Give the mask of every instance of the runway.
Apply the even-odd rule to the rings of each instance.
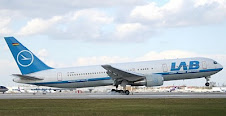
[[[49,93],[45,94],[45,95],[41,93],[36,93],[38,94],[34,95],[32,93],[8,94],[10,93],[4,94],[0,94],[0,99],[155,99],[174,98],[226,98],[226,93],[169,93],[161,92],[163,93],[156,92],[152,92],[154,93],[134,93],[130,95],[123,95],[108,93],[83,93],[79,94],[73,93]]]

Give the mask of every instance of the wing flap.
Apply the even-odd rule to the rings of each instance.
[[[120,69],[113,67],[110,65],[102,65],[103,68],[107,70],[107,74],[114,79],[121,80],[126,80],[136,82],[134,81],[139,81],[145,78],[144,77],[143,75],[132,72],[130,72]]]

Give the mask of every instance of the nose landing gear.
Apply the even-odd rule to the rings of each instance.
[[[209,80],[210,82],[210,76],[207,77],[205,77],[206,81],[205,86],[208,86],[206,87],[210,86]]]
[[[205,85],[206,86],[208,87],[210,85],[209,82],[206,82]]]

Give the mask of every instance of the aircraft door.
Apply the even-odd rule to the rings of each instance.
[[[163,72],[168,72],[168,69],[167,64],[163,64],[162,67],[163,68]]]
[[[57,79],[58,81],[62,81],[62,74],[63,73],[59,72],[57,74]]]
[[[203,61],[202,63],[202,67],[203,69],[207,69],[207,66],[206,61]]]

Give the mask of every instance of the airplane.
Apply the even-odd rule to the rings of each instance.
[[[220,88],[222,92],[226,92],[226,88]]]
[[[59,89],[45,88],[41,88],[37,87],[39,88],[31,88],[26,90],[25,93],[33,93],[31,94],[36,95],[38,93],[42,93],[44,95],[48,93],[54,93],[58,91],[59,92],[63,91],[61,90],[63,89]]]
[[[19,87],[21,86],[17,87],[13,87],[9,88],[8,92],[11,93],[33,93],[31,94],[36,95],[36,93],[40,93],[44,94],[49,93],[62,92],[62,90],[66,90],[67,89],[52,88],[43,88],[42,86],[42,88],[34,86],[27,86]]]
[[[20,55],[24,58],[20,60],[30,60],[32,58],[26,58],[26,57],[22,55]]]
[[[25,93],[27,91],[22,87],[17,87],[15,90],[15,88],[11,90],[17,93]]]
[[[190,58],[174,59],[167,60],[145,61],[137,62],[121,63],[98,65],[86,66],[67,68],[53,68],[48,66],[37,57],[29,50],[13,37],[4,37],[7,44],[22,74],[13,74],[16,78],[13,79],[13,81],[19,83],[30,84],[40,86],[45,86],[61,88],[81,88],[86,87],[107,86],[112,85],[116,87],[116,89],[112,89],[112,92],[117,92],[126,95],[130,94],[129,90],[125,90],[127,85],[136,86],[147,86],[145,87],[159,86],[163,85],[164,80],[165,81],[179,80],[199,78],[205,77],[206,81],[205,85],[209,87],[209,82],[211,75],[215,74],[222,70],[223,66],[216,61],[212,59],[201,57]],[[119,85],[123,87],[123,90],[118,90]]]
[[[168,88],[168,92],[172,92],[176,90],[177,89],[179,88],[176,86],[175,86],[173,87],[169,89]]]
[[[0,86],[0,92],[4,93],[3,94],[7,91],[9,91],[7,90],[9,89],[4,86]]]

